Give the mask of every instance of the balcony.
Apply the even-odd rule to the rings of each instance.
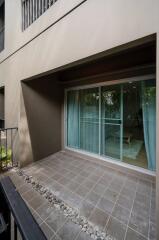
[[[62,151],[52,155],[42,160],[32,164],[22,169],[17,176],[15,169],[8,173],[12,179],[21,195],[26,202],[48,239],[73,240],[110,239],[125,240],[134,240],[141,239],[146,240],[155,238],[155,184],[152,180],[144,179],[139,175],[134,175],[116,170],[94,161],[89,161],[85,158],[81,158],[69,152]],[[68,210],[62,206],[69,206],[69,214]],[[105,234],[102,239],[101,234]],[[85,223],[82,222],[85,218]]]
[[[29,26],[37,19],[48,9],[58,0],[23,0],[22,3],[22,29],[24,30]]]

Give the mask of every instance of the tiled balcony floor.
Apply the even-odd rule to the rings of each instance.
[[[114,240],[155,240],[155,184],[150,181],[143,180],[138,177],[124,173],[119,172],[110,168],[89,161],[64,152],[59,152],[49,157],[30,165],[24,169],[25,172],[39,180],[42,184],[50,189],[61,199],[74,208],[78,209],[81,215],[86,217],[93,223],[112,236]],[[69,240],[92,240],[86,233],[82,233],[78,225],[76,225],[66,218],[56,210],[55,210],[49,206],[47,201],[38,193],[31,189],[31,186],[23,181],[19,176],[13,174],[11,176],[19,191],[27,202],[36,219],[46,234],[48,239]]]

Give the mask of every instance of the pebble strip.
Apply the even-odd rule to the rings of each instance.
[[[53,194],[50,190],[41,185],[36,179],[31,176],[27,175],[24,171],[17,168],[16,171],[16,173],[20,176],[29,184],[31,184],[33,189],[34,189],[46,198],[51,205],[52,206],[63,213],[65,217],[69,218],[73,223],[78,224],[83,232],[85,232],[90,235],[91,238],[97,240],[117,240],[109,235],[106,236],[106,233],[99,230],[98,226],[95,226],[84,217],[79,215],[79,212],[66,204],[66,203]]]

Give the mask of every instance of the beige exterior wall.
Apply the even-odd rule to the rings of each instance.
[[[42,30],[80,2],[82,1],[69,0],[69,1],[60,0],[46,12],[24,32],[21,31],[21,10],[20,1],[15,1],[6,0],[6,11],[5,50],[0,53],[0,59],[5,61],[0,63],[0,85],[6,85],[6,126],[18,125],[19,113],[20,91],[20,81],[38,74],[43,73],[75,61],[109,49],[145,36],[159,31],[159,16],[158,12],[159,4],[157,0],[143,0],[139,1],[123,0],[118,1],[114,0],[109,1],[101,0],[88,0],[81,5],[68,15],[32,41],[20,50],[5,60],[6,57],[8,56]]]
[[[36,75],[42,74],[48,71],[53,71],[63,66],[98,53],[114,48],[118,46],[154,33],[159,33],[159,13],[158,15],[159,4],[158,0],[106,0],[88,0],[79,6],[70,13],[56,23],[57,20],[80,3],[82,3],[82,0],[59,0],[35,22],[23,32],[21,29],[21,1],[13,0],[5,0],[5,48],[0,54],[0,86],[5,85],[5,111],[6,127],[10,127],[19,126],[19,138],[20,154],[16,156],[24,163],[33,161],[33,152],[25,102],[21,86],[21,81],[25,79],[30,78]],[[157,179],[159,179],[159,165],[157,168]],[[157,51],[157,59],[159,63],[159,51]],[[157,84],[159,80],[159,72],[157,72]],[[159,192],[159,187],[157,182],[157,188]],[[52,24],[46,31],[45,29]],[[53,84],[52,88],[56,91]],[[158,200],[159,198],[159,193],[157,194]],[[156,130],[159,131],[158,125]],[[157,99],[159,98],[157,91]],[[159,110],[158,112],[157,119],[159,115]],[[157,158],[157,164],[159,161]]]

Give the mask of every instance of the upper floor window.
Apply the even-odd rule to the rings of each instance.
[[[5,23],[5,5],[4,0],[0,0],[0,53],[4,48],[4,37]]]
[[[22,0],[22,29],[24,30],[30,25],[38,18],[49,8],[58,0]]]

